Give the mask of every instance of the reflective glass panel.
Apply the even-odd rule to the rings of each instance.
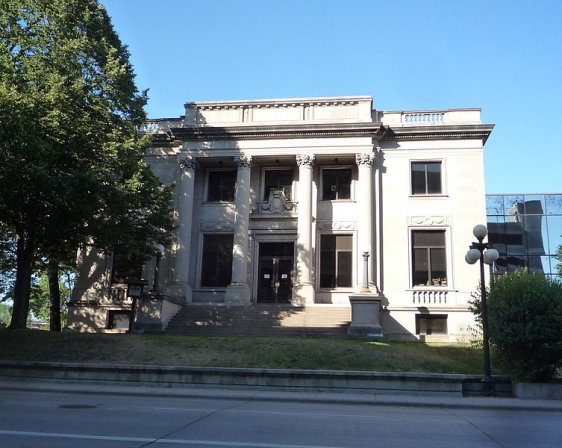
[[[504,215],[503,202],[503,196],[499,195],[491,195],[486,197],[486,211],[487,215]]]
[[[552,194],[550,195],[545,195],[546,211],[547,214],[551,215],[555,214],[556,215],[562,215],[562,194]]]
[[[548,255],[556,255],[560,252],[560,247],[562,244],[562,216],[547,216],[548,240],[548,244],[546,248]]]
[[[524,195],[507,195],[503,196],[504,210],[505,215],[510,216],[520,215],[524,213]]]
[[[525,214],[544,214],[546,209],[545,200],[545,195],[524,195],[525,205]]]

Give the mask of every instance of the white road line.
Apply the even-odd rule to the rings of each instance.
[[[159,439],[136,437],[102,436],[82,434],[54,433],[40,432],[20,431],[0,430],[0,435],[31,437],[45,437],[70,439],[93,440],[109,441],[130,442],[173,444],[182,445],[197,445],[221,447],[237,447],[260,448],[344,448],[344,447],[309,445],[294,445],[278,444],[260,443],[238,442],[216,441],[179,439],[167,439],[165,438]]]

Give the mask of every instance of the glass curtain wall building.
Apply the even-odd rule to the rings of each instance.
[[[520,194],[516,195],[486,195],[488,237],[489,241],[500,254],[494,270],[498,274],[515,271],[520,268],[527,267],[530,272],[541,273],[562,280],[562,194]]]

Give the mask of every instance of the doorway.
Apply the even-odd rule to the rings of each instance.
[[[277,303],[286,304],[291,302],[292,294],[292,272],[294,269],[294,242],[264,242],[259,244],[258,277],[258,292],[257,303]]]

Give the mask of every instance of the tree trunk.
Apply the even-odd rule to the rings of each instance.
[[[16,230],[16,237],[17,241],[16,246],[16,279],[14,287],[13,307],[10,328],[15,329],[22,329],[26,328],[27,319],[29,311],[29,303],[35,246],[33,239],[22,229]]]
[[[59,273],[58,260],[49,258],[47,270],[50,300],[50,332],[61,332],[61,301],[59,283]]]

